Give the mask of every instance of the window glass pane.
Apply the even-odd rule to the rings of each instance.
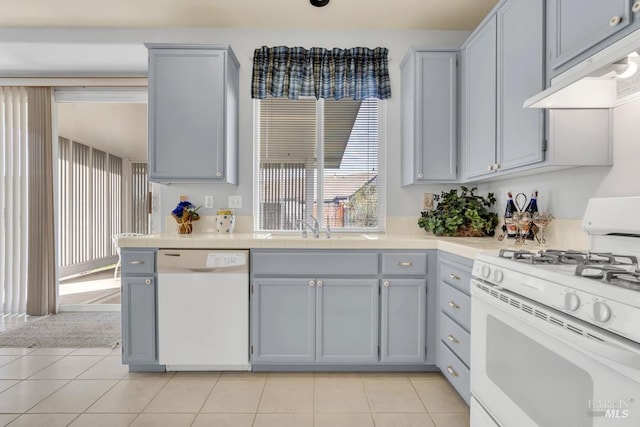
[[[316,99],[293,100],[276,98],[260,100],[259,118],[259,188],[258,225],[261,230],[295,230],[300,228],[299,222],[312,214],[315,198],[316,138]]]
[[[258,228],[262,230],[297,230],[301,228],[300,221],[308,221],[312,214],[320,221],[322,228],[326,228],[328,222],[333,229],[377,228],[379,223],[378,210],[378,101],[328,100],[303,99],[295,100],[269,98],[258,102],[258,204],[256,211]],[[317,140],[318,126],[322,126],[321,140]],[[318,146],[322,154],[320,164],[317,158]]]
[[[326,100],[324,106],[324,126],[323,221],[324,226],[328,222],[332,228],[374,228],[378,226],[378,120],[377,101],[372,99],[363,101],[343,100]]]

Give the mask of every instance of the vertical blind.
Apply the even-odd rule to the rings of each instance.
[[[13,87],[0,87],[0,253],[0,314],[7,315],[24,314],[26,310],[27,284],[27,216],[28,212],[27,187],[27,95],[25,88]]]
[[[66,138],[59,137],[58,179],[60,255],[61,277],[83,271],[85,267],[90,269],[95,261],[115,257],[115,250],[112,246],[111,239],[112,234],[121,232],[122,186],[122,159],[105,152]]]
[[[325,227],[329,224],[332,229],[376,229],[380,223],[380,213],[378,195],[378,101],[372,98],[363,101],[343,100],[331,100],[268,98],[258,101],[258,154],[258,228],[264,230],[296,230],[313,214]]]
[[[147,171],[147,163],[131,163],[132,173],[132,204],[132,232],[136,233],[147,234],[149,231],[148,182]]]

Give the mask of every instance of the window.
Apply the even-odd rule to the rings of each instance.
[[[257,183],[256,228],[262,230],[297,230],[301,228],[301,221],[309,221],[311,215],[317,218],[323,228],[329,227],[334,230],[377,230],[382,228],[379,169],[379,131],[378,127],[380,102],[376,99],[368,99],[363,101],[268,98],[257,101]]]

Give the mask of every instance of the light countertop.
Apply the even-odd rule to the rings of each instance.
[[[302,238],[300,234],[282,234],[264,232],[260,233],[236,233],[232,234],[204,233],[185,235],[180,235],[173,233],[156,234],[139,237],[122,238],[119,242],[121,247],[134,248],[216,249],[337,249],[370,249],[374,250],[387,249],[438,249],[457,255],[472,259],[480,252],[496,252],[500,249],[506,248],[517,249],[512,240],[499,241],[495,238],[489,237],[478,238],[470,237],[438,237],[427,234],[414,234],[408,235],[387,233],[383,234],[370,233],[356,234],[335,234],[329,239],[323,235],[319,238]],[[522,249],[537,250],[541,248],[537,243],[527,241]]]

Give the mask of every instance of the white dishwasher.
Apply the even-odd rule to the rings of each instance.
[[[158,339],[159,363],[166,365],[167,371],[190,370],[250,370],[249,357],[249,284],[248,251],[180,250],[160,249],[158,253]]]

